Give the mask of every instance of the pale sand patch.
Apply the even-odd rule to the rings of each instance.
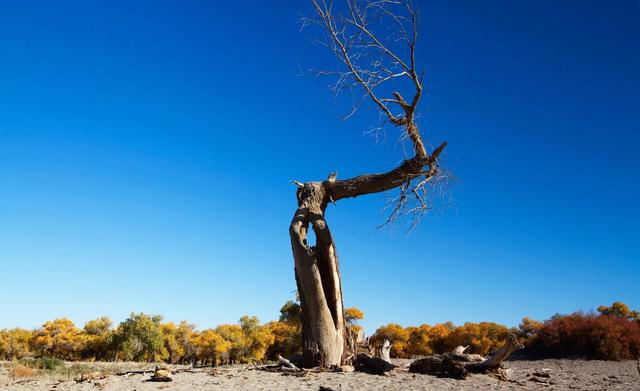
[[[151,375],[112,376],[90,383],[77,383],[63,375],[43,376],[26,380],[13,380],[8,377],[6,362],[0,369],[0,389],[13,391],[72,390],[76,391],[85,390],[125,391],[168,390],[318,390],[321,385],[338,390],[459,390],[466,391],[501,390],[640,390],[640,378],[635,361],[612,362],[576,360],[541,360],[537,361],[507,361],[505,366],[512,382],[501,381],[486,375],[472,375],[466,380],[443,379],[427,375],[412,374],[404,370],[395,371],[387,376],[378,376],[359,373],[310,373],[303,377],[289,376],[281,374],[254,370],[247,366],[219,367],[214,372],[210,369],[199,369],[194,373],[182,372],[173,375],[174,381],[169,383],[145,382]],[[119,363],[88,364],[116,373],[128,368],[137,369],[150,369],[154,365],[130,365]],[[531,374],[547,369],[551,375],[549,379],[550,385],[531,381]],[[186,367],[172,366],[174,370]]]

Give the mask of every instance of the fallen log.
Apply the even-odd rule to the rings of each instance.
[[[409,371],[413,373],[427,374],[440,377],[444,377],[456,379],[464,379],[467,377],[468,373],[464,366],[463,362],[454,360],[450,355],[444,354],[440,355],[434,355],[421,359],[415,361],[410,364]]]
[[[413,373],[427,374],[436,376],[453,378],[458,379],[464,379],[470,373],[487,373],[498,370],[501,366],[501,364],[509,355],[515,351],[524,348],[518,342],[515,334],[509,334],[505,343],[498,351],[488,358],[481,361],[470,361],[478,359],[477,355],[470,355],[464,354],[464,349],[457,348],[451,353],[439,355],[434,355],[421,359],[417,360],[410,364],[409,371]]]
[[[356,357],[353,363],[353,366],[356,371],[362,372],[370,374],[383,375],[387,372],[393,370],[396,366],[385,360],[381,358],[376,357],[372,357],[363,353],[359,353]]]

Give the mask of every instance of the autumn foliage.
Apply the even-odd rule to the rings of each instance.
[[[547,357],[556,357],[579,356],[596,359],[611,360],[634,359],[640,357],[640,321],[637,311],[631,311],[622,303],[618,302],[609,307],[602,306],[598,308],[599,314],[576,313],[568,315],[557,315],[541,324],[534,336],[530,337],[529,348],[534,354]]]
[[[46,358],[73,361],[81,360],[164,362],[178,364],[216,365],[220,363],[232,363],[271,360],[280,355],[290,356],[300,350],[301,331],[300,327],[300,308],[297,303],[288,302],[282,307],[280,320],[262,325],[257,317],[243,316],[237,324],[225,324],[197,331],[196,326],[185,321],[179,323],[163,322],[162,316],[152,316],[141,313],[134,313],[114,328],[110,318],[104,317],[89,321],[80,329],[69,319],[61,318],[45,322],[40,328],[33,330],[18,328],[0,330],[0,360],[19,360],[27,358]]]
[[[456,326],[449,322],[441,324],[403,327],[397,324],[388,324],[377,329],[370,339],[372,346],[380,346],[386,338],[392,343],[391,357],[407,358],[447,352],[458,346],[468,346],[466,352],[486,355],[500,348],[508,333],[513,331],[526,348],[524,353],[536,357],[564,357],[577,356],[596,359],[610,360],[633,359],[640,357],[640,313],[629,309],[624,303],[616,302],[609,307],[605,306],[598,307],[598,314],[585,314],[580,312],[568,315],[557,315],[543,322],[524,317],[518,328],[509,329],[505,326],[491,322],[469,323],[460,326]]]
[[[378,328],[369,341],[374,345],[380,345],[386,339],[392,342],[391,357],[408,358],[446,352],[458,346],[468,346],[466,352],[485,355],[501,346],[510,330],[505,326],[490,322],[473,323],[469,322],[459,326],[455,326],[450,322],[432,326],[425,324],[416,327],[412,326],[404,328],[397,324],[391,324]]]
[[[227,324],[201,330],[186,321],[177,324],[163,321],[162,317],[135,313],[115,327],[109,318],[104,317],[89,321],[80,329],[70,319],[61,318],[45,322],[40,328],[33,330],[18,328],[0,330],[0,360],[19,360],[33,357],[41,360],[138,361],[208,365],[273,360],[279,355],[289,357],[301,351],[300,305],[290,301],[281,308],[279,320],[263,324],[255,317],[243,316],[237,324]],[[467,323],[457,326],[450,322],[436,324],[404,327],[393,323],[378,328],[369,339],[370,347],[380,346],[386,338],[392,343],[391,357],[408,358],[446,352],[460,345],[468,347],[467,352],[486,355],[499,348],[509,332],[515,332],[529,354],[544,357],[559,357],[576,356],[609,360],[632,359],[640,355],[640,314],[617,301],[610,306],[600,306],[597,313],[576,313],[568,315],[557,315],[543,322],[524,317],[518,328],[510,329],[503,325],[491,322]],[[356,323],[365,316],[359,309],[353,307],[345,309],[345,317],[351,329],[357,331],[362,328]]]

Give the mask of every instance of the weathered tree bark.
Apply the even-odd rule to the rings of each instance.
[[[329,196],[325,183],[305,183],[298,191],[298,207],[290,226],[290,234],[295,265],[295,271],[302,312],[303,367],[319,366],[324,367],[339,366],[342,362],[343,355],[348,337],[344,315],[341,284],[337,254],[330,231],[324,217],[324,212],[329,201]],[[316,244],[313,248],[307,244],[307,233],[310,223],[316,236]]]
[[[297,192],[298,206],[289,229],[294,259],[296,280],[302,309],[303,367],[323,367],[340,366],[350,353],[347,348],[351,346],[345,320],[338,257],[333,238],[325,218],[325,211],[328,204],[345,198],[386,191],[399,186],[410,178],[422,175],[435,175],[435,161],[447,143],[442,143],[431,155],[417,156],[404,162],[398,167],[384,174],[368,174],[345,180],[337,181],[334,176],[323,182],[296,183],[299,187]],[[316,239],[315,246],[310,246],[306,239],[310,224],[313,228]],[[425,174],[423,170],[425,166],[432,167],[430,174]]]

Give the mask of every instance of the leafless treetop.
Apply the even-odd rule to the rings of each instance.
[[[401,191],[390,203],[391,213],[386,223],[391,223],[404,214],[412,216],[412,226],[418,223],[422,215],[431,208],[427,186],[432,190],[443,179],[436,160],[446,143],[442,144],[430,153],[428,153],[416,121],[417,108],[422,96],[425,70],[416,64],[416,45],[418,38],[418,12],[409,0],[344,0],[337,4],[332,0],[311,0],[315,15],[301,19],[303,27],[311,25],[319,26],[324,33],[324,39],[318,41],[329,49],[339,61],[340,69],[332,71],[322,70],[315,72],[320,76],[327,76],[335,78],[331,88],[336,95],[346,90],[361,92],[347,118],[354,114],[367,100],[375,105],[381,114],[383,121],[401,129],[401,138],[410,141],[413,149],[413,158],[407,160],[399,167],[386,175],[396,172],[392,186],[385,186],[376,192],[398,187]],[[362,180],[365,175],[351,180]]]

